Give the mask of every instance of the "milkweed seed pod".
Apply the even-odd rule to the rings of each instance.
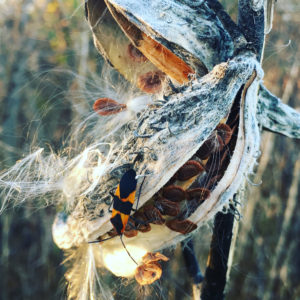
[[[130,1],[94,1],[87,1],[86,8],[88,21],[93,32],[94,42],[101,54],[128,79],[134,83],[138,84],[139,78],[147,73],[158,74],[165,73],[177,82],[181,84],[188,81],[189,74],[203,75],[213,68],[217,64],[230,58],[233,52],[233,46],[231,38],[213,11],[202,1],[195,2],[191,1],[140,1],[136,2]]]
[[[145,264],[143,257],[174,245],[188,236],[214,217],[216,213],[229,207],[232,198],[244,184],[259,156],[260,131],[259,125],[290,136],[299,137],[299,131],[291,129],[300,126],[300,116],[259,85],[264,74],[254,52],[248,47],[236,49],[236,36],[232,37],[213,10],[203,1],[154,0],[150,1],[118,0],[103,1],[89,0],[86,4],[87,18],[92,30],[95,44],[100,53],[128,80],[147,93],[156,94],[156,100],[127,124],[127,131],[106,157],[102,154],[95,163],[96,167],[82,164],[81,173],[76,169],[63,179],[65,183],[76,181],[84,190],[84,184],[91,176],[93,180],[84,196],[78,189],[74,194],[74,184],[65,184],[70,188],[63,192],[72,198],[69,214],[59,213],[53,225],[53,236],[56,243],[62,249],[80,249],[89,242],[113,237],[89,248],[97,259],[94,263],[96,267],[104,266],[118,276],[129,277],[135,274],[141,284],[152,282],[149,277],[159,278],[162,270],[156,260]],[[140,203],[128,221],[123,237],[127,250],[141,268],[137,267],[126,252],[116,231],[111,224],[109,208],[112,203],[111,192],[115,191],[123,174],[132,167],[136,171],[138,182],[136,192]],[[122,110],[117,101],[101,99],[96,104],[108,106],[114,114]],[[103,117],[109,114],[97,112]]]
[[[107,200],[110,191],[115,189],[118,184],[119,176],[130,166],[134,165],[136,171],[140,178],[146,177],[141,192],[139,206],[141,210],[147,205],[155,202],[158,196],[173,202],[189,201],[191,193],[190,188],[193,184],[204,173],[210,181],[215,177],[217,182],[209,184],[212,186],[209,192],[202,192],[208,197],[194,208],[192,213],[186,212],[189,221],[199,226],[210,219],[227,204],[242,183],[246,176],[250,173],[257,158],[259,145],[259,131],[256,119],[256,103],[253,103],[262,71],[252,54],[237,57],[227,62],[216,66],[212,71],[202,78],[193,80],[189,86],[182,87],[179,93],[169,95],[166,99],[164,105],[158,108],[148,107],[140,118],[131,127],[132,131],[124,139],[121,146],[113,151],[112,157],[113,163],[111,170],[99,179],[96,201],[86,198],[83,209],[79,203],[68,218],[70,241],[69,247],[98,238],[111,230]],[[167,241],[161,238],[161,233],[157,235],[153,234],[156,225],[150,226],[154,228],[148,233],[138,235],[128,240],[127,244],[139,243],[140,235],[145,235],[144,245],[148,244],[148,253],[171,245],[174,239],[180,240],[186,238],[182,234],[171,230],[165,224],[161,224],[157,230],[164,233]],[[224,170],[218,165],[216,171],[212,167],[208,168],[209,159],[201,160],[201,155],[197,154],[202,149],[202,145],[210,143],[212,139],[216,139],[216,143],[233,143],[227,148],[231,157]],[[234,129],[236,138],[226,141],[218,131],[220,122],[228,122],[228,126],[224,126],[229,132]],[[208,156],[212,156],[214,151],[219,151],[220,146],[216,146],[216,150],[208,148]],[[231,112],[231,108],[235,108],[233,112],[238,113],[238,118]],[[104,211],[104,216],[98,217],[99,211]],[[175,182],[162,189],[170,181]],[[113,242],[108,240],[102,247]],[[76,238],[71,237],[76,231]],[[196,185],[192,188],[202,188]],[[65,237],[61,243],[66,243]],[[209,187],[206,182],[205,188]]]
[[[110,158],[110,165],[106,173],[98,178],[97,187],[86,197],[77,203],[69,216],[64,220],[58,217],[53,227],[54,238],[59,247],[64,248],[76,247],[83,243],[116,235],[110,222],[109,204],[112,200],[108,192],[115,190],[122,173],[133,167],[138,175],[138,192],[143,178],[145,178],[141,191],[138,210],[133,215],[133,221],[129,222],[124,234],[124,241],[131,255],[140,263],[144,255],[171,246],[184,239],[229,204],[229,202],[252,170],[259,153],[259,131],[256,114],[258,86],[262,76],[262,71],[254,53],[246,50],[230,60],[233,52],[233,43],[230,36],[214,13],[203,1],[195,5],[189,1],[124,1],[87,1],[87,16],[93,32],[96,47],[113,66],[133,82],[138,83],[138,76],[153,72],[160,73],[170,79],[166,84],[163,98],[158,95],[158,102],[145,108],[139,118],[130,123],[130,130],[119,145],[113,149]],[[105,266],[119,276],[132,276],[136,267],[123,248],[117,236],[102,243],[98,250]],[[172,90],[166,86],[171,79],[180,84],[187,83]],[[131,74],[127,69],[132,64],[145,64]],[[126,264],[132,265],[132,270],[122,270],[121,266]],[[126,253],[118,261],[118,253]],[[213,162],[215,157],[219,158],[217,164]]]

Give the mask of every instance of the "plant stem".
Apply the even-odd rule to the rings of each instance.
[[[231,212],[225,213],[218,213],[215,218],[213,232],[210,249],[204,280],[202,286],[201,300],[219,300],[224,299],[224,290],[226,283],[227,264],[231,242],[232,236],[232,232],[234,220],[234,216]]]

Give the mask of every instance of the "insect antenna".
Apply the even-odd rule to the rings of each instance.
[[[124,248],[129,256],[137,266],[138,264],[134,258],[133,258],[128,250],[125,245],[122,238],[122,235],[120,235],[120,239]]]

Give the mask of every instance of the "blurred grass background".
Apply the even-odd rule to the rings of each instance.
[[[0,171],[11,166],[35,147],[43,147],[57,151],[61,149],[77,114],[69,103],[80,101],[81,92],[92,73],[100,72],[103,61],[94,48],[90,31],[84,19],[83,9],[81,0],[0,0]],[[257,186],[248,184],[247,191],[248,199],[242,210],[243,217],[240,223],[229,284],[227,288],[227,299],[300,299],[300,259],[298,252],[300,248],[299,153],[300,142],[266,132],[262,136],[262,154],[254,183],[263,182]],[[55,211],[53,207],[40,209],[31,205],[8,209],[0,218],[0,299],[63,299],[65,295],[64,268],[61,264],[64,255],[53,243],[50,230]],[[266,86],[286,103],[300,110],[299,48],[300,6],[298,0],[289,0],[276,4],[273,29],[268,37],[263,64]],[[176,248],[160,284],[144,290],[139,299],[190,299],[191,289],[182,260],[180,247]],[[210,240],[211,227],[201,229],[195,238],[201,265],[204,272]],[[235,15],[237,1],[223,0],[231,15]],[[122,294],[115,283],[111,285]]]

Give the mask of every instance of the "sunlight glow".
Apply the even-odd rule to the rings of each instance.
[[[121,244],[121,247],[115,248],[114,249],[108,248],[103,251],[103,258],[105,266],[113,273],[117,276],[127,277],[131,277],[135,274],[135,270],[137,267]],[[146,249],[131,245],[126,245],[127,248],[131,255],[138,263],[142,261],[142,257],[147,253]]]

